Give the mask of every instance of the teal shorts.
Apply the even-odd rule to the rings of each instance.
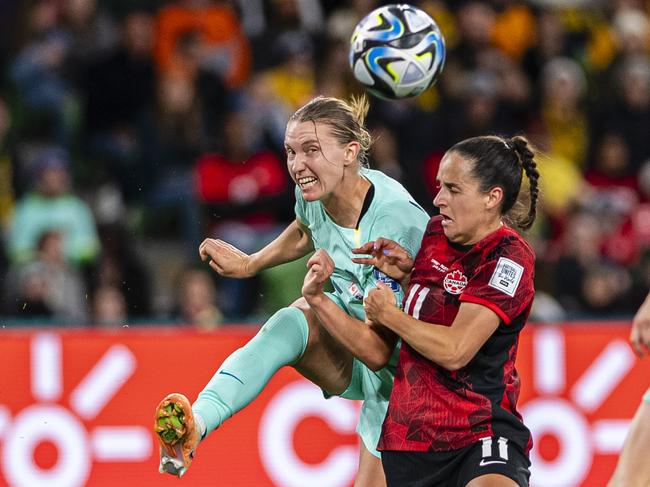
[[[367,450],[376,456],[380,457],[377,447],[393,384],[396,360],[399,354],[399,346],[396,346],[388,365],[375,373],[358,359],[354,359],[351,381],[348,388],[338,396],[347,399],[363,401],[358,424],[356,430]],[[337,295],[326,293],[340,308],[345,309]],[[332,396],[324,391],[325,398]]]
[[[646,392],[643,397],[643,400],[648,403],[650,403],[650,387]]]

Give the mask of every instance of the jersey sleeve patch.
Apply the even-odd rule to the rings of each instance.
[[[398,282],[393,279],[377,269],[378,268],[373,268],[373,272],[375,280],[389,287],[394,292],[398,292],[400,288]]]
[[[504,257],[500,257],[496,265],[496,267],[489,282],[489,286],[501,291],[506,294],[512,297],[514,296],[520,282],[524,269],[522,266],[511,260]]]

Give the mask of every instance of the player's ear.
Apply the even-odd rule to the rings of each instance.
[[[360,150],[360,144],[355,141],[350,141],[346,146],[344,150],[344,165],[346,166],[351,164],[357,160]]]
[[[495,186],[486,193],[485,203],[486,205],[486,209],[490,210],[500,205],[503,200],[503,190],[501,187]]]

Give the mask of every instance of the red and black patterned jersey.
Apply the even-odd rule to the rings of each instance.
[[[488,436],[500,436],[510,439],[527,453],[532,445],[531,436],[516,408],[521,383],[515,365],[519,333],[525,324],[533,302],[534,251],[513,229],[505,225],[472,246],[460,246],[450,243],[444,235],[440,217],[433,217],[429,222],[419,252],[416,257],[409,287],[403,302],[404,311],[416,318],[436,326],[452,326],[462,301],[480,304],[495,312],[501,320],[499,326],[469,363],[461,369],[451,372],[427,359],[403,341],[388,410],[379,444],[379,450],[444,451],[459,449]]]

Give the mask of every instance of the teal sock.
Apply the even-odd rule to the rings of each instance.
[[[202,418],[206,429],[203,436],[217,428],[228,418],[243,408],[259,395],[271,378],[282,366],[295,364],[305,352],[308,336],[308,325],[303,312],[294,307],[287,307],[276,312],[247,344],[230,355],[222,364],[192,406],[193,412]]]

